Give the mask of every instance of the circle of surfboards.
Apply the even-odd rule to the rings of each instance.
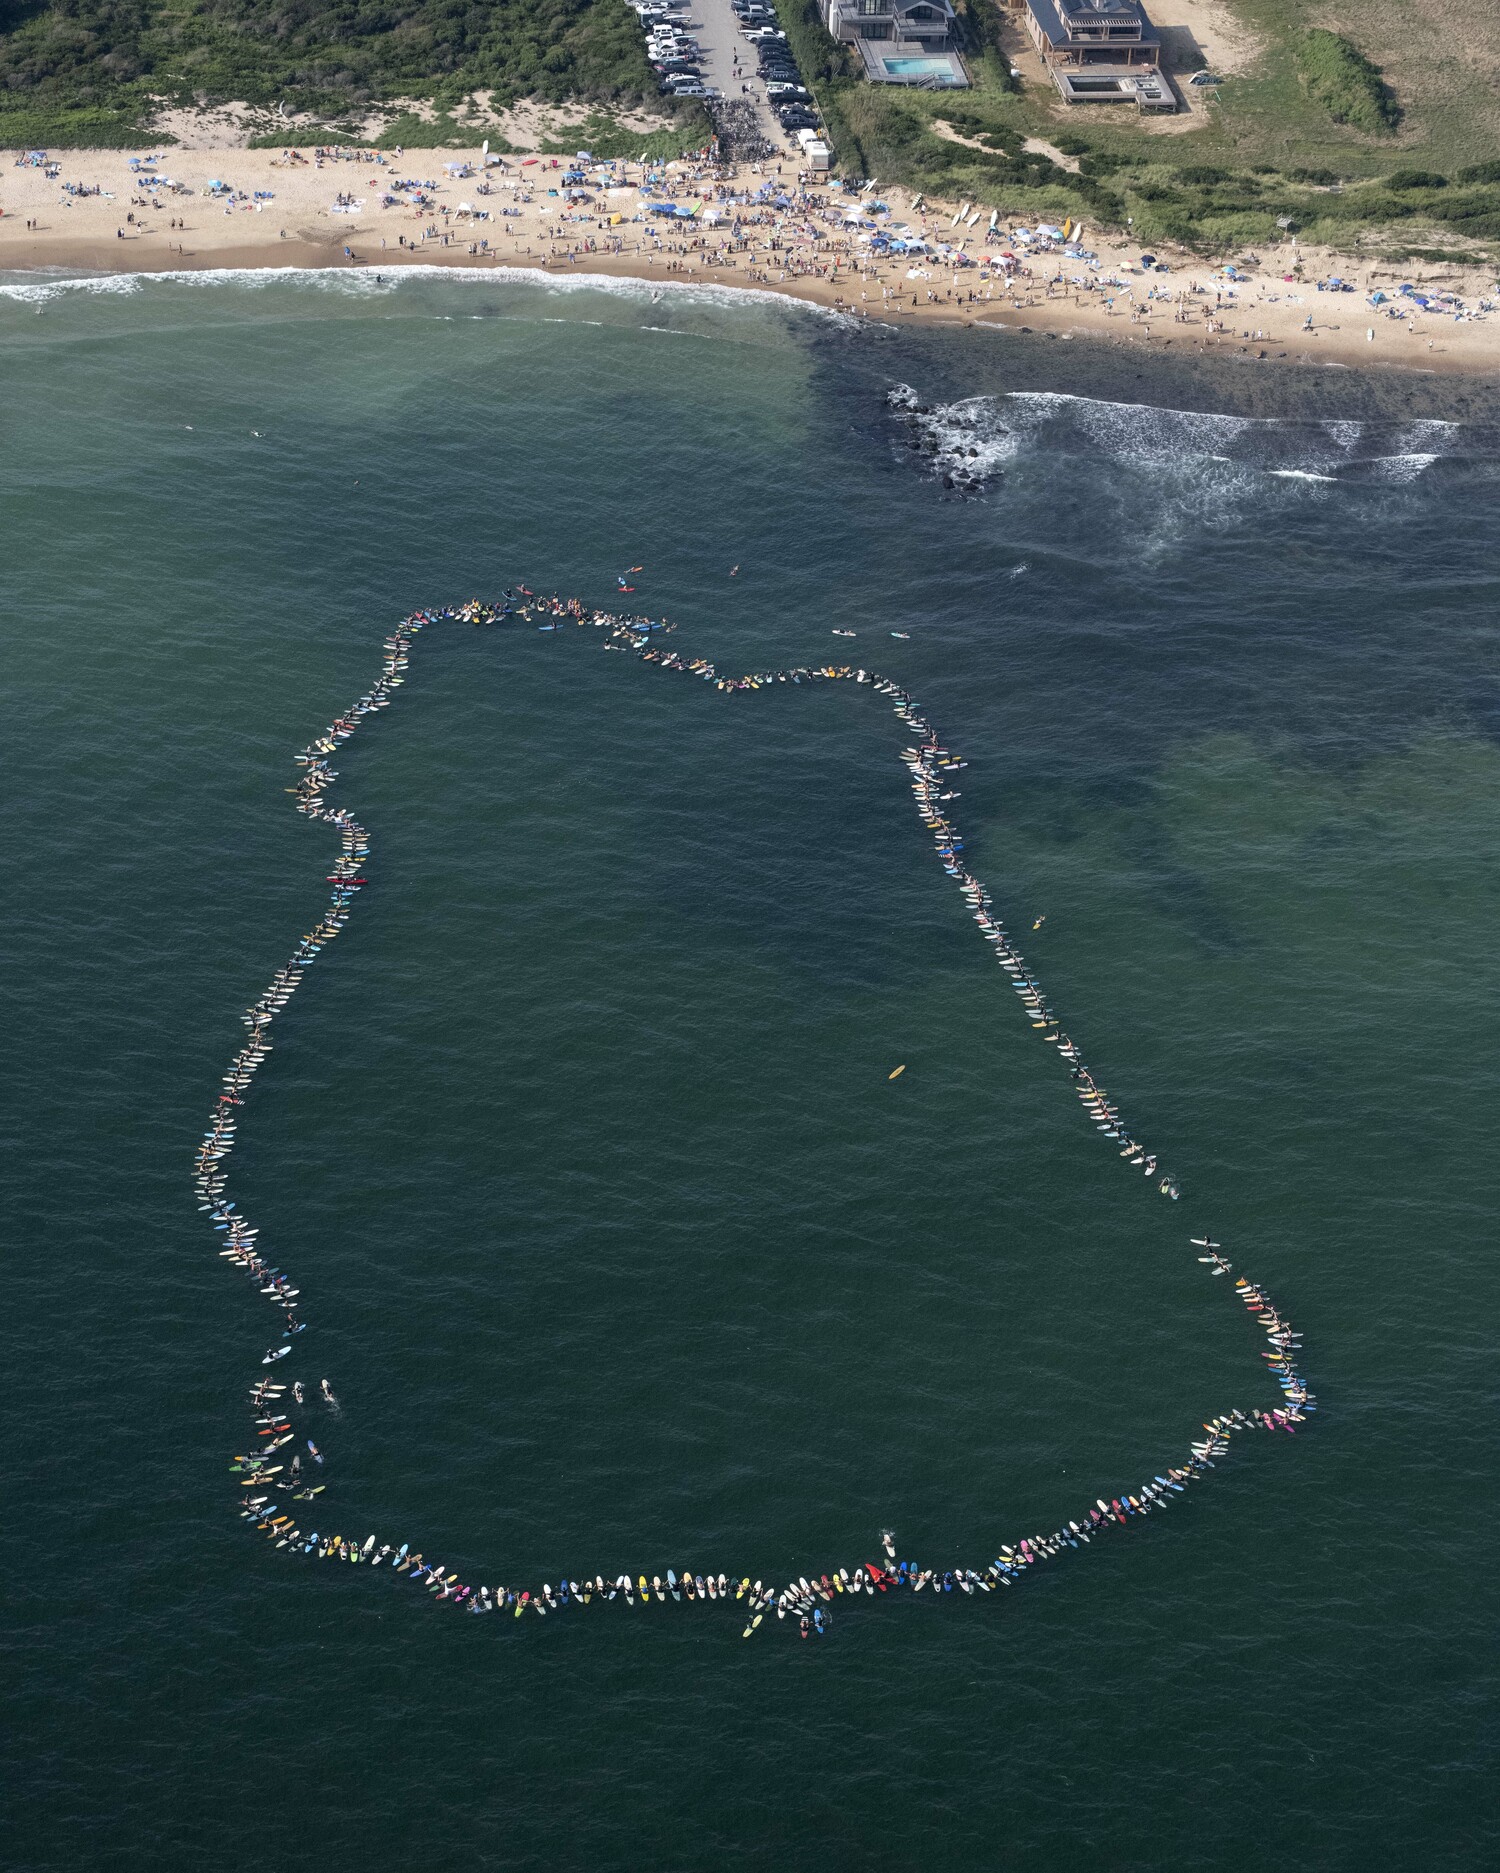
[[[299,1287],[270,1258],[257,1228],[229,1197],[227,1166],[239,1133],[236,1117],[271,1050],[270,1031],[315,962],[343,930],[368,879],[371,838],[351,813],[326,802],[337,775],[329,760],[366,720],[392,705],[419,634],[441,624],[526,625],[545,632],[583,626],[603,633],[603,647],[734,694],[851,681],[888,703],[909,740],[901,750],[919,819],[932,835],[934,851],[1042,1042],[1055,1049],[1094,1128],[1157,1194],[1178,1200],[1178,1181],[1132,1131],[1060,1022],[1038,979],[994,909],[991,895],[964,863],[964,842],[952,815],[953,777],[968,764],[942,742],[904,685],[863,668],[825,663],[729,676],[708,659],[683,656],[660,641],[674,628],[662,620],[626,616],[519,587],[496,601],[414,611],[384,640],[380,676],[295,759],[302,771],[292,793],[298,813],[337,829],[341,851],[326,877],[332,888],[325,911],[242,1016],[247,1038],[231,1060],[193,1164],[198,1205],[224,1240],[219,1256],[245,1273],[281,1315],[281,1337],[261,1357],[266,1371],[249,1387],[250,1435],[230,1466],[240,1480],[239,1513],[270,1545],[291,1554],[392,1569],[423,1585],[435,1600],[470,1614],[550,1614],[613,1602],[633,1606],[735,1601],[744,1612],[747,1639],[772,1612],[808,1638],[828,1632],[837,1602],[913,1593],[972,1596],[1013,1588],[1042,1564],[1168,1508],[1215,1467],[1236,1436],[1253,1431],[1295,1433],[1317,1406],[1300,1368],[1300,1336],[1259,1285],[1237,1274],[1230,1289],[1266,1337],[1262,1359],[1283,1396],[1281,1405],[1229,1410],[1205,1420],[1180,1460],[1049,1532],[1016,1538],[976,1567],[940,1568],[899,1556],[890,1529],[880,1535],[879,1554],[779,1582],[720,1572],[625,1572],[529,1585],[469,1583],[410,1544],[319,1531],[325,1455],[306,1433],[308,1412],[341,1410],[331,1383],[322,1378],[314,1401],[304,1380],[280,1382],[281,1362],[300,1350],[305,1329]],[[1220,1244],[1206,1236],[1189,1238],[1211,1278],[1230,1278],[1234,1271]]]

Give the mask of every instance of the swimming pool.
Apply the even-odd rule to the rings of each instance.
[[[886,72],[897,78],[931,77],[942,83],[961,85],[964,79],[954,70],[953,61],[946,57],[884,57],[881,61]]]

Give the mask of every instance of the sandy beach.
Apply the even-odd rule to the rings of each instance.
[[[1095,265],[1002,212],[995,235],[972,205],[937,203],[895,188],[856,197],[821,176],[799,176],[793,161],[711,169],[683,161],[646,171],[640,164],[588,165],[586,182],[565,189],[566,159],[509,157],[482,170],[479,149],[369,154],[166,149],[144,170],[126,152],[61,151],[43,169],[8,151],[0,159],[0,270],[121,273],[220,268],[498,266],[759,288],[875,319],[981,323],[1123,344],[1319,364],[1487,374],[1500,369],[1500,294],[1492,277],[1424,264],[1404,272],[1287,244],[1236,260],[1238,279],[1216,264],[1164,248],[1156,254],[1167,270],[1141,268],[1141,252],[1083,230],[1080,245]],[[872,255],[870,236],[905,229],[938,251]],[[699,205],[691,221],[652,213],[649,203]],[[1318,291],[1330,277],[1341,277],[1354,291]],[[961,245],[972,266],[941,252]],[[1429,301],[1420,307],[1403,281]]]

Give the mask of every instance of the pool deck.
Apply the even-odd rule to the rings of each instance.
[[[959,53],[948,49],[936,50],[919,41],[902,42],[858,40],[856,44],[861,55],[867,79],[878,84],[932,86],[937,74],[931,71],[906,73],[892,72],[886,68],[886,60],[904,60],[947,65],[950,77],[934,88],[949,89],[969,88],[971,81]]]

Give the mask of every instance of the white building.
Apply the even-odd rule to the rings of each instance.
[[[922,85],[931,88],[964,87],[969,77],[951,41],[955,17],[951,0],[821,0],[829,34],[858,52],[872,82]]]

